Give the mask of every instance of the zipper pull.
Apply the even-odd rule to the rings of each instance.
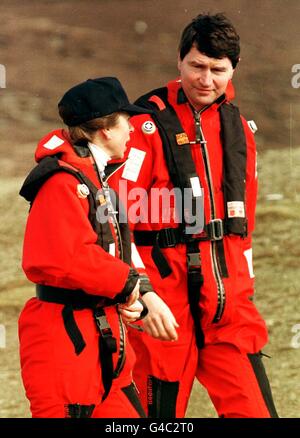
[[[196,139],[195,144],[206,145],[207,143],[207,142],[204,138],[201,127],[201,116],[200,112],[196,111],[194,111],[194,119],[195,123]],[[195,142],[190,142],[193,143]]]
[[[200,116],[199,112],[195,111],[194,112],[195,129],[196,137],[196,144],[201,144],[201,137],[200,120]]]

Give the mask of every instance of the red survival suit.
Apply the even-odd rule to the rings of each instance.
[[[23,381],[33,417],[137,417],[144,416],[132,379],[132,372],[135,356],[127,337],[126,330],[117,309],[116,303],[124,301],[133,288],[130,283],[132,271],[138,276],[137,272],[130,267],[130,237],[129,230],[116,238],[113,227],[109,221],[102,225],[92,217],[93,204],[97,210],[96,197],[91,197],[91,191],[97,191],[101,187],[88,147],[72,146],[63,130],[57,130],[44,137],[38,145],[35,157],[39,164],[28,176],[20,192],[31,204],[25,235],[23,253],[23,268],[29,280],[37,284],[38,298],[32,298],[26,303],[19,320],[20,356]],[[123,245],[122,260],[119,250],[121,237]],[[83,180],[77,177],[78,169]],[[103,195],[100,204],[105,204]],[[115,255],[110,254],[114,247]]]
[[[194,251],[173,231],[179,227],[174,198],[168,208],[164,206],[163,193],[158,204],[154,192],[163,189],[172,189],[174,185],[170,177],[175,165],[168,165],[158,121],[155,117],[139,116],[133,118],[132,123],[135,128],[128,146],[129,157],[122,171],[114,175],[110,181],[121,193],[125,193],[124,187],[120,186],[119,177],[126,184],[128,192],[128,214],[131,221],[139,251],[155,290],[171,309],[180,327],[178,331],[179,339],[175,342],[164,342],[151,338],[145,333],[130,332],[130,339],[137,355],[137,360],[134,375],[144,407],[151,417],[184,417],[195,375],[206,388],[219,415],[227,417],[262,417],[277,416],[268,382],[262,362],[260,350],[267,343],[267,332],[265,324],[252,300],[254,289],[251,236],[254,228],[257,190],[255,141],[246,121],[238,115],[238,121],[245,146],[242,152],[245,162],[244,174],[240,182],[244,192],[244,198],[225,203],[224,195],[228,184],[234,189],[235,183],[224,179],[225,172],[239,172],[239,158],[233,161],[229,144],[226,157],[221,138],[222,133],[227,126],[221,126],[220,115],[221,106],[232,107],[228,102],[233,96],[233,89],[230,82],[225,95],[199,113],[195,113],[188,102],[181,87],[180,80],[170,82],[164,90],[166,97],[165,101],[155,90],[138,99],[139,106],[150,102],[154,110],[162,113],[167,105],[171,105],[183,129],[175,137],[176,147],[188,146],[187,155],[191,154],[196,171],[196,185],[193,190],[199,191],[198,181],[202,190],[204,206],[204,224],[206,230],[211,229],[210,238],[202,239],[196,237],[190,245],[194,246]],[[200,261],[191,274],[201,274],[203,285],[188,289],[188,269],[193,271],[195,248]],[[244,232],[226,231],[226,217],[243,222]],[[170,270],[160,269],[166,260]],[[159,119],[172,130],[172,121],[163,122]],[[200,288],[200,299],[195,296]],[[135,216],[134,211],[140,216],[138,221]],[[157,257],[157,245],[161,247]],[[186,164],[182,160],[178,167]],[[196,342],[198,324],[198,338]]]

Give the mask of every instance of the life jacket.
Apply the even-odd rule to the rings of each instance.
[[[218,239],[222,238],[224,234],[235,234],[243,237],[247,236],[247,217],[230,217],[228,213],[228,205],[245,204],[245,191],[246,171],[247,149],[245,135],[238,107],[228,102],[221,103],[225,98],[223,94],[216,102],[220,102],[219,110],[220,114],[224,169],[223,178],[223,188],[225,208],[225,218],[212,223],[206,223],[204,218],[204,231],[207,235],[207,240]],[[192,198],[190,218],[194,215],[196,202],[191,183],[191,179],[197,177],[195,165],[191,153],[189,140],[174,109],[168,101],[168,90],[166,86],[154,90],[139,98],[135,103],[153,111],[152,116],[159,130],[164,150],[164,154],[171,180],[174,186],[181,189],[182,193],[189,187]],[[183,222],[181,229],[182,238],[185,233],[186,225],[184,221],[187,213],[181,215]]]
[[[25,180],[19,194],[32,204],[38,192],[44,183],[54,174],[60,172],[65,172],[71,174],[78,180],[80,184],[84,184],[88,189],[88,193],[87,197],[89,204],[89,220],[98,237],[97,242],[105,251],[109,252],[110,244],[115,242],[110,224],[108,220],[104,221],[98,221],[99,211],[104,215],[109,214],[105,211],[107,208],[105,201],[105,197],[102,190],[96,187],[92,181],[78,169],[59,159],[55,156],[47,156],[41,160],[37,166],[31,171]],[[130,233],[126,223],[119,223],[118,225],[120,232],[118,239],[121,239],[121,243],[123,248],[122,254],[120,254],[120,258],[126,263],[130,265],[131,261],[131,256]],[[118,210],[122,208],[119,202],[117,194],[110,188],[111,198],[117,202],[113,205],[114,209]],[[104,202],[104,206],[100,204]]]

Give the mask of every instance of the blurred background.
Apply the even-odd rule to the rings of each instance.
[[[57,114],[57,102],[65,91],[74,84],[90,78],[107,75],[118,76],[131,99],[176,77],[177,48],[180,35],[185,25],[200,12],[224,12],[234,23],[241,37],[241,61],[235,74],[236,101],[247,120],[255,120],[257,126],[258,166],[260,186],[257,214],[257,229],[254,236],[254,252],[256,279],[256,303],[267,322],[270,334],[270,342],[264,352],[273,358],[265,359],[280,417],[300,417],[300,384],[299,374],[300,352],[300,273],[299,269],[300,241],[300,138],[300,79],[296,78],[300,67],[300,5],[299,0],[201,0],[46,0],[31,1],[1,0],[0,13],[0,211],[0,417],[27,417],[29,413],[19,374],[17,319],[24,302],[33,295],[34,288],[24,277],[20,267],[22,241],[28,206],[17,194],[22,181],[34,163],[33,156],[36,142],[48,131],[62,126]],[[205,391],[196,382],[188,411],[190,417],[216,417]]]

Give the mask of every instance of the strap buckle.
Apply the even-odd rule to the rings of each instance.
[[[187,253],[187,259],[188,271],[195,270],[201,270],[201,265],[200,252],[195,252],[191,253]]]
[[[95,317],[98,328],[101,334],[104,338],[112,335],[111,327],[110,326],[105,315],[100,316],[95,313]]]
[[[175,247],[178,242],[177,241],[175,231],[173,228],[162,228],[158,233],[158,242],[160,247],[163,248],[168,248]]]
[[[108,322],[105,314],[103,314],[103,309],[95,309],[94,314],[94,315],[98,329],[101,335],[103,341],[106,346],[106,347],[110,353],[113,353],[117,351],[117,343],[115,337],[114,337],[110,326]]]
[[[214,241],[223,239],[224,235],[223,219],[212,219],[207,225],[207,229],[209,238]]]

